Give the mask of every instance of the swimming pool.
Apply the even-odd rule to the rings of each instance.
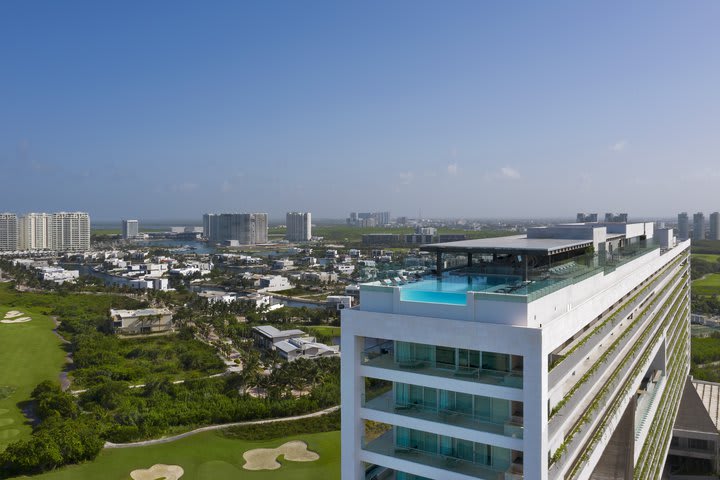
[[[520,276],[488,275],[479,276],[475,275],[464,276],[456,275],[443,275],[442,279],[434,278],[428,278],[412,283],[405,284],[400,287],[400,301],[405,301],[459,305],[466,305],[466,293],[470,291],[484,291],[505,285],[511,285],[516,283],[520,280]]]

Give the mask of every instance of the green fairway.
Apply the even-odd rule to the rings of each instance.
[[[720,273],[712,273],[692,282],[692,289],[693,293],[701,295],[711,295],[720,294]]]
[[[713,263],[715,263],[720,259],[720,255],[716,254],[695,254],[695,253],[691,255],[691,259],[698,259]]]
[[[238,478],[252,480],[334,480],[340,478],[340,432],[333,432],[292,436],[267,441],[255,442],[227,438],[216,432],[206,432],[170,443],[150,446],[121,449],[104,449],[95,461],[80,465],[67,467],[56,471],[34,477],[43,480],[130,480],[130,472],[136,469],[147,469],[156,464],[179,465],[185,470],[182,480],[221,480]],[[276,448],[290,440],[302,440],[308,444],[308,449],[319,454],[319,460],[308,462],[290,462],[279,456],[278,460],[282,465],[279,469],[267,471],[249,471],[242,468],[244,462],[243,453],[254,448]]]
[[[0,319],[4,318],[6,312],[13,310],[21,311],[24,317],[28,316],[33,319],[27,323],[7,324],[0,323],[0,451],[4,450],[8,443],[27,436],[32,432],[18,404],[27,400],[35,386],[44,380],[57,380],[64,363],[64,352],[61,347],[61,341],[52,333],[53,323],[50,317],[43,315],[44,307],[33,306],[32,302],[13,302],[12,306],[8,305],[8,298],[23,298],[9,293],[8,284],[0,284]]]
[[[308,328],[311,333],[314,331],[321,335],[332,336],[341,336],[341,328],[336,326],[313,326]]]

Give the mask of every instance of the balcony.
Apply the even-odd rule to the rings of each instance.
[[[363,450],[394,458],[428,466],[481,479],[494,480],[523,480],[523,466],[520,459],[516,462],[511,463],[510,467],[501,469],[467,460],[451,454],[442,454],[415,448],[395,445],[392,430],[369,442],[363,438]]]
[[[362,364],[367,366],[398,371],[411,372],[440,377],[471,381],[492,385],[523,389],[523,376],[521,367],[517,367],[509,371],[505,370],[497,370],[479,367],[470,367],[441,363],[437,361],[410,357],[400,361],[396,361],[393,349],[393,343],[390,341],[367,349],[362,352]]]
[[[427,406],[420,403],[413,403],[401,404],[394,401],[393,392],[389,392],[366,401],[363,394],[363,407],[370,409],[419,419],[466,428],[514,438],[523,438],[523,418],[519,416],[512,416],[504,420],[478,415],[474,415],[456,410]]]

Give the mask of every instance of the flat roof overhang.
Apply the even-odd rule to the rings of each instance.
[[[556,239],[528,238],[525,234],[515,236],[488,238],[421,245],[420,249],[427,252],[444,253],[468,253],[491,254],[529,254],[550,256],[566,252],[580,250],[593,246],[593,241],[589,239]]]

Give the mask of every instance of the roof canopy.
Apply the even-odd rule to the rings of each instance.
[[[566,239],[544,238],[529,238],[525,235],[512,236],[469,240],[421,245],[421,250],[429,252],[452,253],[509,254],[538,254],[550,256],[560,253],[592,247],[594,242],[590,239]]]

